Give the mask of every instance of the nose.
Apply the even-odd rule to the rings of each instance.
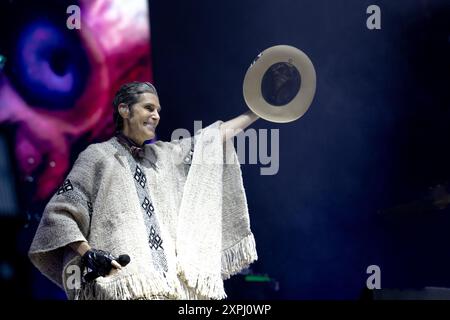
[[[152,117],[154,120],[158,120],[159,122],[160,116],[157,110],[155,109],[152,113]]]

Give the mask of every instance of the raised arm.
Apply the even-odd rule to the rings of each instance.
[[[223,141],[225,141],[232,138],[236,135],[243,131],[254,122],[260,118],[250,110],[232,119],[221,124],[220,128]]]

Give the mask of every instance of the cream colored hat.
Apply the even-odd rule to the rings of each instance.
[[[250,66],[246,73],[243,84],[243,93],[245,101],[250,109],[256,114],[262,118],[271,122],[284,123],[294,121],[301,117],[309,108],[315,95],[316,85],[316,73],[313,64],[306,54],[294,47],[286,45],[277,45],[269,48],[260,53],[253,63]]]

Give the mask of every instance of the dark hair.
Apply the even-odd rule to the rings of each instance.
[[[157,95],[157,92],[154,86],[149,82],[136,82],[127,83],[121,86],[115,95],[113,102],[113,109],[114,107],[113,116],[113,120],[116,127],[116,131],[121,131],[123,128],[123,119],[119,112],[118,108],[121,103],[125,104],[129,107],[131,113],[131,107],[139,101],[139,95],[143,93],[151,93]]]

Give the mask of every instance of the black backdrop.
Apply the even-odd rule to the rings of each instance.
[[[293,45],[307,53],[315,65],[318,79],[316,96],[311,108],[304,117],[295,122],[281,125],[259,120],[252,128],[280,129],[280,161],[278,174],[270,176],[260,176],[260,165],[242,165],[251,217],[260,259],[252,267],[252,273],[265,274],[279,282],[279,290],[260,284],[249,283],[238,277],[226,283],[231,297],[255,298],[334,299],[359,298],[367,282],[366,267],[375,264],[381,268],[381,284],[383,288],[420,288],[424,286],[450,287],[450,255],[448,230],[450,223],[447,209],[426,213],[380,216],[377,211],[403,203],[422,199],[433,185],[447,182],[450,176],[448,146],[450,71],[450,4],[446,1],[375,1],[353,0],[339,1],[323,0],[193,1],[151,0],[150,7],[154,76],[163,109],[158,137],[167,140],[174,129],[181,127],[193,131],[193,120],[202,120],[204,126],[218,119],[227,120],[247,110],[242,95],[242,82],[246,69],[260,51],[277,44]],[[381,7],[382,29],[373,31],[366,29],[366,9],[372,3]]]

